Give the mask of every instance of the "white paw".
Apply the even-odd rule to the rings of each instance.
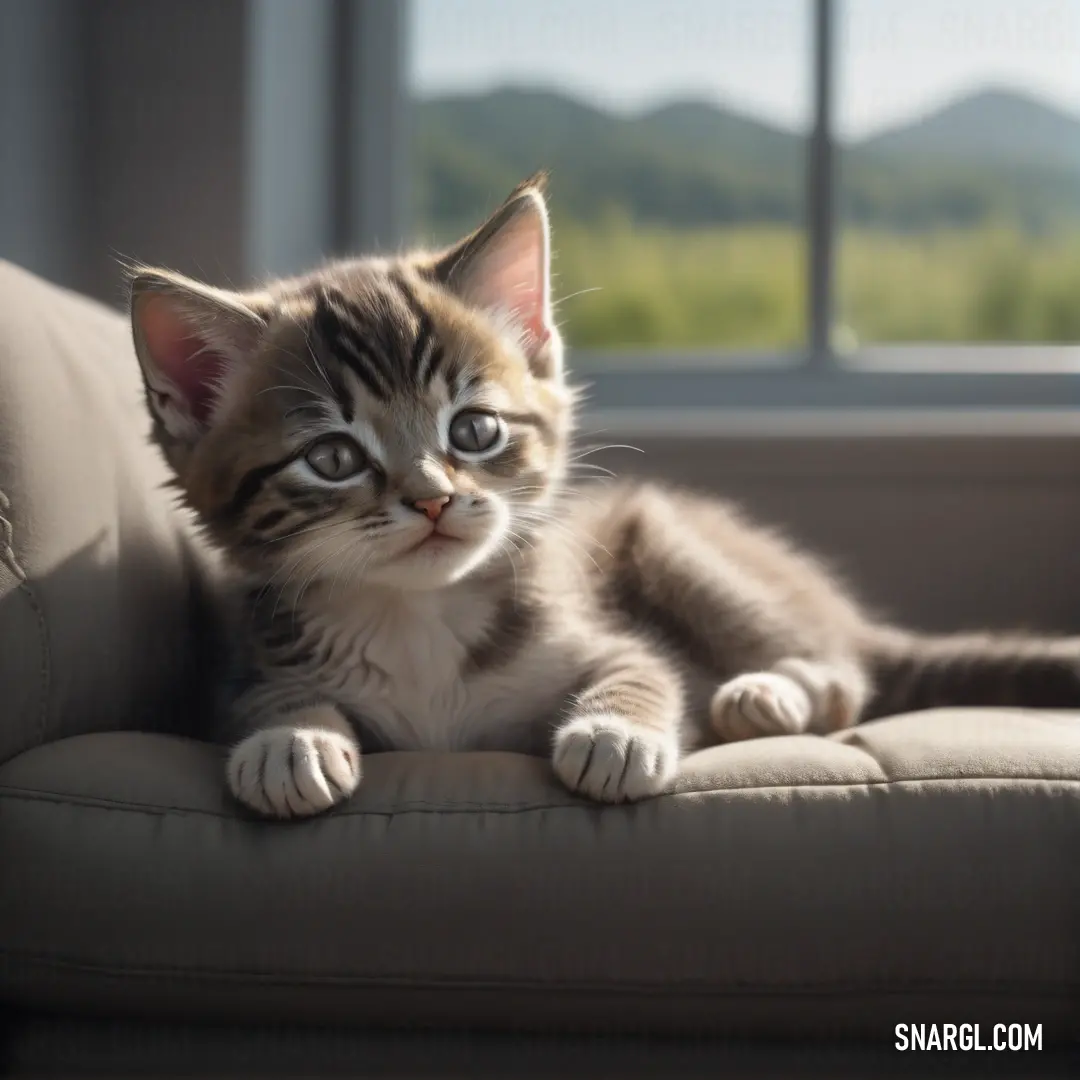
[[[280,818],[307,817],[326,810],[349,797],[356,790],[360,777],[360,756],[358,747],[350,736],[322,727],[284,725],[262,730],[246,738],[231,751],[227,764],[227,780],[230,791],[241,803],[262,814]]]
[[[720,686],[711,701],[711,719],[714,730],[724,741],[735,741],[764,736],[803,733],[808,729],[813,713],[813,703],[806,690],[788,676],[772,672],[752,672],[737,677]]]
[[[553,760],[554,772],[570,790],[598,801],[609,802],[633,801],[660,793],[675,776],[679,758],[678,741],[674,733],[657,731],[637,724],[617,714],[582,715],[570,721],[556,732]]]

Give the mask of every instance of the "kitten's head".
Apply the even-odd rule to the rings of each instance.
[[[528,533],[564,476],[573,395],[563,382],[561,343],[551,315],[549,229],[540,180],[522,184],[480,229],[447,251],[338,263],[250,294],[221,291],[163,271],[140,271],[132,284],[132,320],[156,437],[188,500],[215,541],[239,564],[269,577],[371,582],[410,590],[440,588],[489,563]]]

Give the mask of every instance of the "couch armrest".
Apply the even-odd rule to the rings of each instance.
[[[180,690],[191,684],[193,599],[197,582],[190,527],[162,485],[169,474],[147,439],[148,424],[140,400],[141,386],[125,317],[49,284],[8,263],[0,262],[0,762],[30,746],[71,734],[122,727],[170,728],[178,712]]]

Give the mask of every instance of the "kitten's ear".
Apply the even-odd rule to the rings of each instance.
[[[440,256],[433,269],[439,282],[472,306],[509,316],[522,335],[521,344],[535,373],[545,377],[558,376],[561,360],[558,337],[554,329],[550,299],[550,230],[543,190],[547,179],[539,173],[519,186],[481,228]]]
[[[252,352],[265,328],[271,309],[269,297],[234,293],[210,287],[166,270],[137,271],[131,282],[131,313],[135,347],[146,385],[149,408],[168,434],[181,443],[194,444],[209,426],[230,370]]]

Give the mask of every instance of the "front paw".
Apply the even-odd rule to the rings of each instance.
[[[354,738],[343,730],[344,721],[328,726],[306,723],[302,714],[296,723],[272,727],[257,732],[246,738],[231,751],[227,764],[227,779],[230,792],[244,805],[263,815],[279,818],[307,817],[324,811],[348,798],[356,790],[360,777],[360,754]]]
[[[661,793],[676,774],[679,756],[678,740],[674,733],[654,730],[613,713],[577,716],[556,732],[553,765],[556,775],[570,790],[598,801],[614,803],[641,799]]]
[[[726,743],[765,736],[804,733],[810,723],[812,712],[812,701],[805,689],[786,675],[773,672],[751,672],[739,676],[723,684],[715,693],[711,705],[711,719],[714,730]]]

